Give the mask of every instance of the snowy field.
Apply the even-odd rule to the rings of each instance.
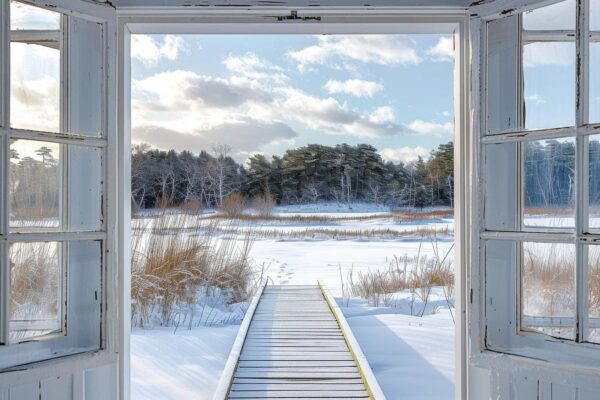
[[[360,273],[389,270],[393,260],[419,255],[431,258],[437,253],[448,254],[452,259],[453,221],[448,216],[420,221],[400,221],[390,215],[388,209],[358,204],[349,209],[345,206],[328,204],[280,207],[274,212],[275,221],[243,221],[239,226],[253,232],[265,230],[278,232],[277,236],[259,236],[253,241],[250,257],[255,268],[261,269],[274,284],[314,284],[319,280],[324,282],[338,300],[388,399],[452,399],[454,394],[453,377],[454,353],[454,322],[441,290],[434,289],[423,316],[411,316],[410,303],[415,310],[423,305],[406,293],[397,293],[390,307],[374,307],[366,300],[344,295],[342,282],[350,273],[356,278]],[[174,328],[134,329],[132,333],[132,391],[134,400],[171,399],[210,399],[238,329],[238,325],[230,324],[223,326],[180,329],[174,334]],[[332,231],[302,238],[290,234],[307,229]],[[306,220],[284,219],[293,216],[324,216],[323,220]],[[400,237],[377,234],[378,230],[409,233]],[[376,232],[359,238],[345,232],[370,231]],[[420,229],[434,234],[435,239],[423,234],[411,234]]]

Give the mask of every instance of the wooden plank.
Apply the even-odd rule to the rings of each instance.
[[[334,379],[336,378],[318,380],[316,381],[312,379],[282,378],[263,379],[249,378],[239,378],[235,377],[232,384],[249,384],[253,383],[264,384],[290,384],[294,383],[298,384],[302,383],[319,384],[342,384],[347,385],[358,384],[362,384],[362,379],[358,378],[346,378]]]
[[[282,360],[284,361],[276,360],[258,361],[250,360],[243,360],[238,363],[238,368],[263,367],[329,367],[351,367],[355,368],[356,366],[353,360],[348,361],[344,360],[322,360],[318,361],[310,360]]]
[[[295,347],[300,348],[299,352],[303,350],[310,351],[310,348],[315,349],[311,351],[318,351],[323,350],[324,347],[340,347],[347,352],[347,347],[344,341],[341,339],[337,341],[310,340],[306,341],[289,339],[275,339],[271,340],[267,339],[249,339],[247,343],[247,348],[250,349],[254,347],[264,347],[270,345],[274,347]]]
[[[283,371],[240,371],[236,371],[236,378],[274,378],[303,379],[311,379],[318,380],[336,378],[349,378],[360,379],[358,372],[326,372],[318,371],[314,372],[306,371],[299,371],[295,372]]]
[[[254,355],[242,354],[239,361],[311,361],[315,362],[332,361],[353,361],[353,358],[349,355],[345,354],[337,355],[326,354],[320,355]]]
[[[325,391],[310,391],[306,390],[298,391],[279,391],[232,391],[229,396],[230,399],[245,398],[324,398],[329,398],[368,397],[367,391]]]
[[[242,356],[315,356],[328,357],[345,355],[346,356],[352,356],[346,349],[342,350],[327,351],[320,348],[318,348],[322,351],[299,351],[284,349],[277,349],[257,351],[249,349],[245,349],[242,353]]]
[[[316,352],[314,351],[323,352],[344,352],[348,351],[347,346],[315,346],[309,345],[303,346],[291,345],[286,346],[276,346],[272,350],[281,351],[289,351],[294,352],[303,351]],[[264,345],[260,345],[248,346],[244,349],[248,351],[259,352],[265,352],[269,351],[270,346],[262,344]]]
[[[309,383],[292,383],[288,382],[282,383],[233,383],[231,391],[268,390],[311,390],[315,391],[320,390],[343,390],[352,391],[359,390],[364,391],[364,386],[362,382],[350,384],[351,383],[328,383],[327,381],[321,382],[316,382],[312,381]]]
[[[288,373],[320,373],[324,372],[331,373],[358,373],[358,370],[356,366],[327,367],[311,366],[301,366],[299,367],[240,367],[236,370],[241,373],[245,372],[247,373],[258,374],[267,372]]]

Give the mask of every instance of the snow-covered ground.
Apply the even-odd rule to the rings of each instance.
[[[191,330],[181,329],[175,334],[173,328],[133,329],[131,337],[131,387],[133,400],[204,399],[211,399],[240,325],[230,325],[222,327],[199,327]]]
[[[433,294],[424,317],[410,316],[408,293],[398,293],[392,307],[372,307],[363,299],[342,299],[342,279],[346,279],[350,270],[353,274],[377,270],[387,270],[395,257],[433,256],[435,248],[441,254],[451,253],[453,221],[447,218],[405,223],[399,223],[389,216],[387,209],[365,205],[354,205],[351,211],[345,206],[319,204],[276,208],[276,215],[322,215],[328,217],[346,217],[379,216],[375,219],[307,222],[289,221],[262,221],[254,224],[253,228],[275,230],[283,233],[281,238],[259,238],[254,241],[251,256],[256,268],[265,268],[266,274],[277,284],[314,284],[319,280],[325,283],[340,304],[388,399],[452,399],[454,391],[453,376],[454,354],[454,324],[446,302],[438,291]],[[207,399],[211,397],[239,325],[231,325],[223,327],[181,329],[174,335],[172,327],[148,330],[134,329],[132,335],[132,391],[134,400]],[[285,238],[285,231],[321,228],[358,231],[378,229],[411,230],[422,228],[448,231],[435,239],[416,237],[390,238],[374,236],[356,239],[349,238],[333,239],[329,237]]]
[[[454,325],[451,314],[446,308],[437,313],[419,317],[400,314],[384,307],[376,308],[370,307],[363,302],[351,302],[349,307],[341,307],[386,397],[391,400],[454,400]]]

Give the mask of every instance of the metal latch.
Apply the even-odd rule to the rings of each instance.
[[[277,19],[279,21],[286,21],[290,20],[299,21],[321,21],[321,16],[299,16],[297,10],[291,10],[290,15],[284,16],[278,16]]]

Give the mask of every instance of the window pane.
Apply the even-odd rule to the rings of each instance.
[[[600,246],[588,246],[588,304],[589,312],[588,329],[585,336],[587,341],[596,343],[600,343]]]
[[[575,318],[576,306],[575,283],[575,246],[570,244],[548,243],[523,243],[523,258],[521,276],[521,299],[522,303],[521,330],[536,331],[556,337],[568,339],[575,339]]]
[[[36,242],[32,243],[16,243],[11,245],[9,250],[10,270],[9,329],[9,342],[13,343],[56,332],[62,331],[62,273],[60,251],[61,245],[57,242]]]
[[[88,147],[72,146],[69,149],[69,212],[69,230],[73,230],[96,231],[102,229],[102,153],[101,149]]]
[[[590,43],[590,72],[589,76],[590,80],[589,97],[589,123],[600,123],[600,43],[596,42],[594,43]]]
[[[59,50],[39,45],[12,42],[10,46],[11,56],[11,108],[10,115],[11,127],[16,128],[56,132],[60,131],[60,91],[59,87],[60,77],[60,57]]]
[[[55,229],[60,227],[60,196],[62,183],[61,174],[61,158],[60,145],[54,143],[28,140],[12,140],[10,147],[10,226],[12,230],[21,231],[27,231],[45,229]]]
[[[564,1],[523,13],[523,28],[527,30],[575,30],[575,17],[576,11],[575,0],[568,0]]]
[[[600,31],[600,0],[590,0],[590,30],[596,31]]]
[[[571,126],[575,125],[575,42],[535,42],[524,46],[523,58],[524,74],[525,129],[541,129],[557,127]]]
[[[571,138],[525,142],[524,180],[524,227],[574,228],[575,190],[575,139]]]
[[[27,29],[36,30],[56,30],[60,29],[60,14],[55,12],[10,0],[10,20],[11,30],[23,30]]]
[[[589,139],[589,229],[596,229],[600,228],[600,135],[592,135]]]

